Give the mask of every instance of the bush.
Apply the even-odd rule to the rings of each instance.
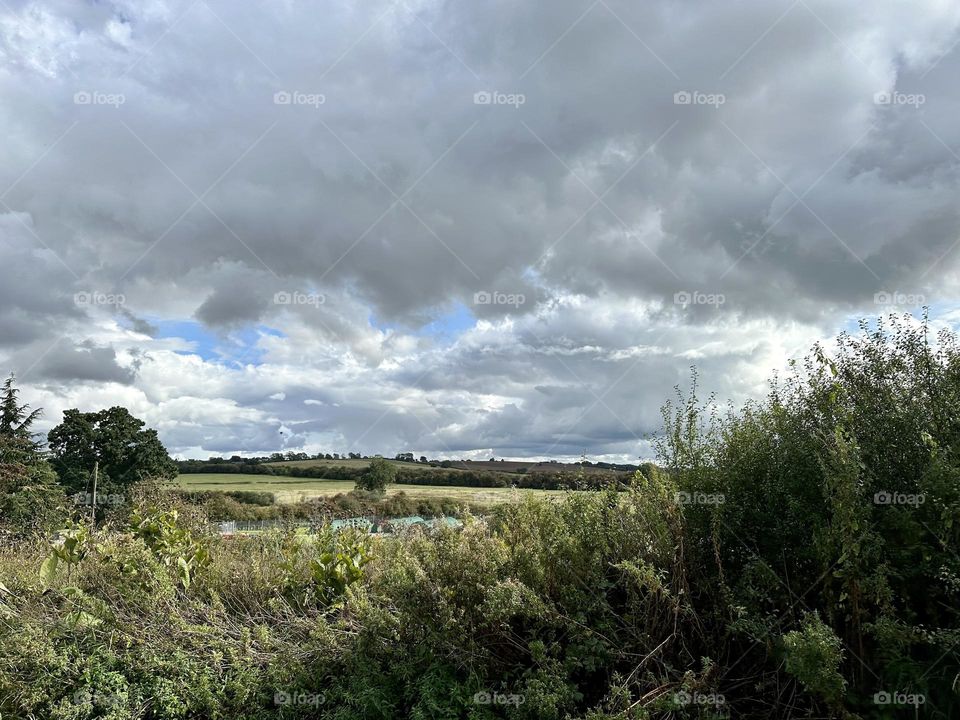
[[[70,505],[63,489],[57,482],[56,474],[51,467],[35,450],[28,440],[0,434],[0,529],[21,536],[50,531],[65,522],[70,512]]]
[[[702,578],[692,592],[717,595],[724,600],[714,611],[735,618],[729,626],[736,636],[760,643],[740,664],[741,671],[752,665],[759,676],[778,633],[787,638],[788,667],[817,694],[834,699],[847,710],[869,715],[878,711],[871,701],[874,693],[901,690],[925,695],[929,710],[945,718],[960,712],[955,680],[960,672],[960,559],[953,548],[960,547],[960,418],[955,411],[960,395],[960,348],[951,332],[931,339],[928,325],[908,317],[862,326],[860,335],[841,335],[831,357],[820,347],[784,381],[775,382],[767,399],[725,415],[693,394],[665,410],[668,431],[661,440],[661,462],[678,492],[687,533],[686,553],[691,572]],[[820,678],[811,674],[818,652],[827,652],[829,636],[840,639],[839,669],[846,691],[832,672]],[[822,620],[816,626],[805,613],[816,612]]]
[[[830,704],[836,706],[843,695],[846,683],[840,672],[843,656],[842,644],[831,628],[822,622],[815,613],[807,613],[803,617],[801,630],[790,631],[783,638],[786,670],[800,680],[804,687],[826,699]]]

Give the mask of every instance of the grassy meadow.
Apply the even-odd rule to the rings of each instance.
[[[185,490],[198,491],[249,491],[274,493],[277,503],[292,503],[353,491],[355,481],[286,477],[245,474],[199,473],[180,475],[176,481],[176,486]],[[402,493],[414,499],[450,498],[455,500],[478,504],[492,504],[530,495],[539,496],[562,496],[565,491],[553,490],[411,485],[392,485],[387,491],[388,497]],[[355,463],[366,463],[355,459]]]

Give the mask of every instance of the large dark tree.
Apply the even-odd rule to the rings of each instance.
[[[83,413],[76,409],[65,410],[63,422],[48,433],[48,440],[54,467],[63,483],[73,490],[84,490],[89,486],[94,464],[99,461],[98,485],[105,491],[120,491],[131,484],[146,478],[167,479],[175,477],[177,473],[176,467],[153,429],[144,429],[144,422],[130,414],[126,408],[117,406],[97,412]]]

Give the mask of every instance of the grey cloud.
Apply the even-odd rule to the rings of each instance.
[[[31,377],[62,382],[82,381],[103,382],[114,382],[122,384],[131,384],[136,376],[135,368],[126,368],[118,364],[115,349],[108,347],[98,347],[88,342],[71,348],[67,343],[47,353],[40,359],[31,373]]]
[[[956,128],[959,10],[938,2],[907,6],[812,2],[791,7],[755,0],[734,5],[695,3],[462,2],[366,3],[349,12],[310,13],[298,5],[42,1],[9,3],[0,14],[0,54],[8,71],[0,79],[0,126],[10,140],[0,152],[0,256],[0,347],[7,363],[27,366],[62,333],[77,348],[42,358],[34,373],[58,381],[119,382],[149,389],[142,372],[118,366],[109,311],[75,306],[72,293],[97,289],[137,299],[119,311],[122,326],[153,337],[155,320],[197,319],[217,332],[264,324],[285,334],[266,343],[277,374],[265,395],[228,375],[211,399],[236,401],[222,430],[214,428],[216,414],[162,430],[177,448],[269,447],[281,422],[294,423],[288,443],[376,442],[465,451],[481,442],[528,453],[558,441],[569,452],[579,443],[626,455],[657,422],[656,407],[685,373],[685,356],[698,356],[719,390],[740,397],[756,388],[740,376],[751,363],[772,361],[779,327],[795,324],[808,339],[866,309],[879,289],[924,293],[932,301],[956,297],[960,131]],[[412,334],[460,304],[495,329],[445,341]],[[676,293],[723,294],[724,307],[674,305]],[[724,94],[721,106],[674,104],[680,91]],[[523,105],[473,104],[479,91],[524,94]],[[321,306],[275,303],[276,292],[323,293]],[[882,91],[924,94],[921,106],[874,103]],[[522,305],[474,302],[482,292],[524,295]],[[323,94],[324,102],[274,103],[276,92]],[[641,306],[639,322],[605,323],[603,314]],[[737,322],[759,328],[756,354],[737,335]],[[304,368],[343,383],[342,389],[303,381]],[[415,397],[423,422],[396,409]],[[619,390],[595,401],[628,368]],[[380,332],[370,318],[399,329]],[[307,396],[329,404],[304,406]]]

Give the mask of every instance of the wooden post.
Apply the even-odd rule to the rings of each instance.
[[[92,506],[91,519],[91,528],[95,530],[96,514],[96,508],[98,472],[98,460],[96,460],[94,465],[93,478]]]

